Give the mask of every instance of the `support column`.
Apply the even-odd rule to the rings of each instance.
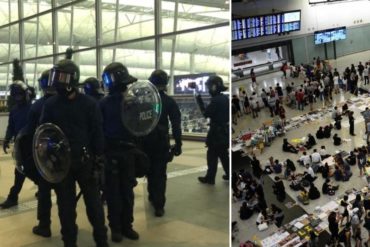
[[[101,4],[101,0],[97,0],[95,1],[95,5],[96,13],[95,11],[96,17],[96,47],[98,47],[96,50],[96,75],[98,80],[100,81],[100,79],[102,72],[102,49],[100,48],[102,31],[102,14],[101,16],[102,11]]]
[[[171,56],[170,67],[170,81],[169,86],[170,84],[169,90],[170,94],[173,94],[174,92],[173,88],[174,76],[174,69],[176,49],[177,39],[177,35],[173,35],[172,38]],[[178,15],[178,0],[176,0],[175,5],[174,18],[174,22],[173,27],[174,25],[174,30],[172,31],[176,32],[177,31]]]
[[[53,62],[55,65],[58,61],[58,59],[56,55],[57,54],[59,53],[59,48],[58,29],[58,20],[57,11],[55,10],[56,4],[56,0],[52,0],[51,2],[52,6],[52,28],[53,26],[52,30],[53,48],[53,54],[54,54],[53,58]]]
[[[159,38],[158,35],[160,35],[162,32],[162,25],[161,6],[162,0],[154,0],[154,14],[155,22],[154,20],[155,26],[155,69],[159,69],[162,68],[162,38]]]
[[[22,20],[19,23],[19,51],[20,49],[19,59],[21,63],[22,68],[25,74],[25,71],[26,73],[25,67],[23,62],[25,49],[24,32],[24,20],[23,22],[24,15],[23,6],[23,2],[22,0],[18,0],[18,16],[19,20]],[[12,12],[9,12],[9,16],[10,14]]]

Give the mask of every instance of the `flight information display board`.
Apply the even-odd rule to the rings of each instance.
[[[346,39],[346,27],[344,26],[345,27],[341,27],[319,31],[314,32],[314,42],[316,45],[330,42],[335,41],[342,40]]]
[[[300,30],[301,24],[301,13],[300,9],[295,11],[292,11],[259,16],[249,17],[237,19],[233,19],[232,24],[232,40],[234,41],[265,36],[277,34],[285,32],[297,31]]]

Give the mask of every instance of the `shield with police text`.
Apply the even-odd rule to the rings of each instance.
[[[147,81],[140,81],[129,85],[129,86],[124,95],[122,103],[122,113],[121,115],[124,126],[135,136],[143,136],[149,134],[156,126],[159,120],[162,108],[161,98],[157,89],[151,82]]]
[[[71,151],[69,142],[65,135],[59,127],[50,123],[46,123],[39,126],[36,131],[34,135],[33,142],[33,155],[35,162],[37,168],[41,176],[47,181],[51,183],[59,183],[65,178],[69,171],[71,163],[70,153]]]

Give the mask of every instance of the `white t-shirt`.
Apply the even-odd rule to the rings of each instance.
[[[315,174],[312,168],[313,167],[309,167],[307,170],[307,172],[310,176],[311,175],[312,178],[316,177],[315,176]]]
[[[303,165],[309,164],[308,165],[311,163],[311,159],[309,155],[302,155],[299,160],[303,162]]]
[[[256,223],[260,224],[264,221],[262,220],[265,220],[265,218],[262,213],[259,213],[256,219]]]
[[[316,152],[311,155],[312,161],[313,163],[317,163],[321,162],[321,155],[317,152]]]
[[[333,81],[334,81],[334,85],[338,85],[339,83],[339,77],[338,76],[334,76]]]
[[[321,156],[326,156],[327,154],[327,150],[325,149],[321,149],[320,148],[319,153]]]

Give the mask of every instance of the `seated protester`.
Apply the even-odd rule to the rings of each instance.
[[[289,179],[291,175],[293,175],[296,170],[296,168],[293,162],[289,159],[288,158],[285,162],[285,166],[286,168],[284,174],[285,178]]]
[[[342,170],[344,170],[344,174],[343,181],[349,181],[349,180],[352,175],[351,169],[349,165],[344,165],[344,169]]]
[[[284,217],[283,211],[278,207],[274,204],[271,204],[271,210],[274,222],[279,229],[282,225],[282,224]]]
[[[312,183],[311,182],[310,187],[308,194],[310,200],[314,200],[320,198],[320,194],[319,190],[315,187],[314,183]]]
[[[302,187],[300,191],[300,193],[297,197],[298,201],[299,201],[305,205],[309,204],[309,198],[308,193],[305,189],[305,188]]]
[[[266,211],[267,210],[261,210],[261,211],[258,215],[256,220],[256,224],[257,226],[263,223],[268,223],[269,221],[268,215]]]
[[[283,144],[282,148],[284,152],[298,153],[298,149],[297,149],[291,144],[290,144],[286,138],[284,138],[283,143]]]
[[[325,126],[323,131],[324,133],[324,138],[330,138],[331,134],[331,131],[333,127],[330,123],[330,125]]]
[[[345,103],[342,107],[342,114],[345,115],[347,114],[348,109],[348,105]]]
[[[328,163],[325,163],[323,167],[322,165],[321,171],[323,179],[324,177],[325,179],[330,177],[334,175],[333,174],[330,170],[330,166],[329,168]]]
[[[338,181],[343,181],[344,177],[344,173],[340,167],[336,165],[335,167],[334,176],[335,180]]]
[[[325,194],[330,195],[334,195],[336,190],[338,190],[339,186],[340,185],[336,186],[331,185],[330,180],[328,177],[323,184],[322,187],[322,193]]]
[[[351,166],[352,166],[356,165],[356,156],[354,152],[352,151],[351,151],[349,156],[345,158],[345,161]]]
[[[319,127],[319,129],[316,133],[316,137],[317,139],[321,139],[325,138],[324,134],[324,130],[323,127]]]
[[[279,202],[283,202],[285,200],[286,196],[285,187],[283,181],[277,176],[275,176],[274,181],[275,179],[273,186],[272,184],[273,189],[273,193],[277,196],[276,197]]]
[[[272,174],[273,172],[272,167],[274,164],[274,162],[273,157],[269,157],[269,159],[266,164],[265,168],[263,172],[265,174]]]
[[[321,150],[320,148],[319,153],[320,155],[322,160],[327,158],[331,156],[328,154],[326,149],[325,146],[321,146]]]
[[[292,175],[291,177],[292,181],[291,179],[291,184],[288,186],[295,191],[297,191],[301,190],[302,187],[301,182],[301,178],[297,175]]]
[[[335,124],[334,125],[337,130],[341,129],[341,121],[342,119],[341,114],[338,109],[336,105],[332,114],[333,121],[334,120],[335,120]]]
[[[278,174],[282,172],[282,167],[281,162],[280,164],[278,160],[275,160],[274,165],[273,163],[272,169],[274,172],[274,173]]]
[[[310,134],[308,134],[307,138],[307,142],[303,145],[308,149],[311,149],[312,147],[312,146],[316,145],[316,141],[314,137]]]
[[[302,179],[302,183],[304,181],[308,181],[306,182],[304,183],[307,183],[308,182],[307,186],[309,185],[309,182],[310,183],[316,180],[317,177],[316,177],[312,168],[308,165],[306,165],[306,171],[304,171]],[[303,186],[306,186],[306,185],[303,184]]]
[[[319,169],[321,165],[321,156],[317,150],[318,149],[314,149],[312,155],[311,153],[312,167],[314,171],[314,172],[318,172]]]
[[[303,154],[298,161],[299,164],[303,166],[310,165],[311,163],[311,158],[309,154],[308,156],[305,150],[303,153]]]
[[[253,210],[252,209],[248,207],[246,202],[243,202],[243,203],[239,211],[240,215],[240,219],[242,220],[246,220],[250,218],[253,214]]]
[[[340,137],[339,138],[337,134],[334,134],[333,139],[335,147],[336,146],[337,146],[341,145],[342,141]]]

